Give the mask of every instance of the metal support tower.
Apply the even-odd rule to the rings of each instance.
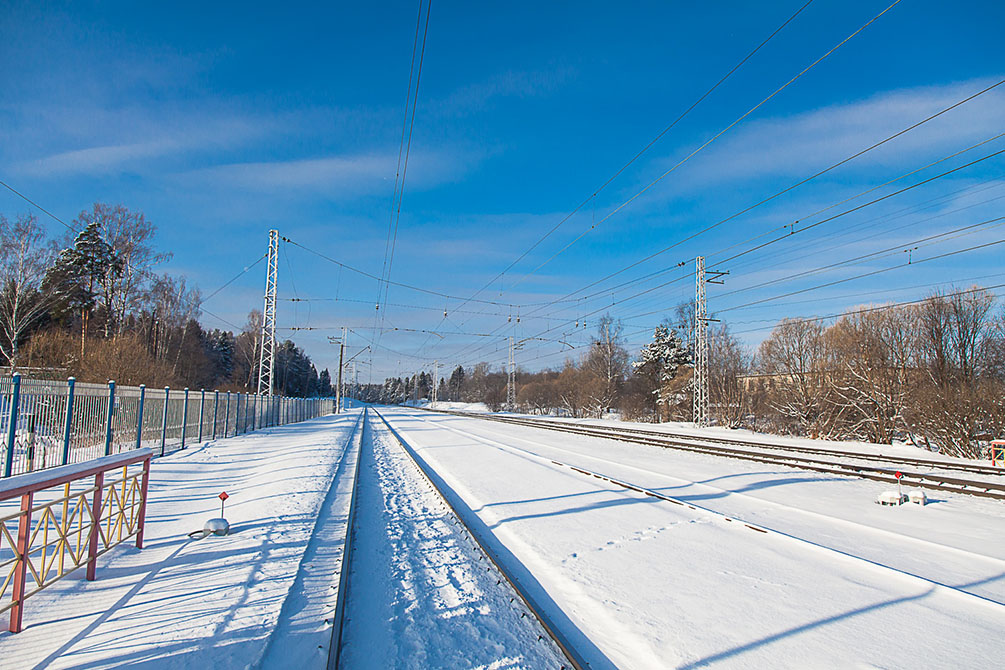
[[[512,411],[516,408],[515,370],[514,345],[514,338],[510,335],[509,340],[508,374],[507,385],[507,410]]]
[[[269,396],[273,395],[273,382],[275,364],[277,284],[279,240],[279,234],[277,230],[270,230],[268,258],[264,302],[262,330],[262,343],[257,394]]]
[[[438,399],[437,389],[438,365],[438,361],[434,361],[433,368],[432,390],[431,393],[433,403],[436,403]]]
[[[706,283],[704,257],[700,256],[696,258],[695,290],[694,357],[693,421],[697,427],[708,427],[708,407],[709,403],[708,388],[708,367],[707,312],[705,284]]]
[[[336,409],[335,413],[338,414],[343,411],[343,380],[344,356],[347,334],[346,327],[342,327],[342,336],[340,342],[339,365],[337,378],[336,393]]]

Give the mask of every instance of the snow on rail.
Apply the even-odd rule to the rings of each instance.
[[[567,660],[528,613],[509,583],[474,542],[470,534],[380,420],[371,414],[362,456],[360,480],[356,493],[357,513],[349,574],[342,648],[337,668],[393,667],[418,669],[450,667],[508,668],[567,668]]]
[[[845,667],[856,664],[890,667],[974,667],[1002,650],[997,632],[1005,622],[1003,603],[1005,535],[1000,503],[947,494],[928,507],[884,508],[872,504],[876,483],[656,448],[398,409],[386,416],[452,491],[538,581],[575,626],[617,667]],[[771,524],[822,547],[751,530],[687,505],[675,505],[595,476],[600,471],[652,491],[767,529]],[[902,574],[900,560],[916,552],[936,562],[918,575]],[[865,562],[887,548],[895,555],[875,566]],[[813,514],[803,515],[781,506],[787,501],[794,506],[804,503]],[[585,456],[608,459],[605,469],[584,463]],[[851,520],[825,518],[830,507]],[[575,465],[589,476],[551,461]],[[835,555],[844,546],[848,557]],[[899,542],[894,531],[908,535]]]

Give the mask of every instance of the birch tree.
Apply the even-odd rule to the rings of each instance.
[[[45,232],[33,215],[21,215],[12,222],[0,215],[0,353],[12,368],[18,365],[19,346],[31,327],[43,317],[52,301],[52,293],[43,283],[47,271],[55,261],[57,255],[54,245],[46,239]]]

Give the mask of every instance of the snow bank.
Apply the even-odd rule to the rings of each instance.
[[[1005,623],[1005,516],[1000,503],[947,493],[925,507],[912,504],[888,509],[874,504],[877,483],[728,459],[467,419],[398,409],[386,414],[467,509],[538,582],[559,609],[598,648],[593,667],[810,667],[979,667],[1002,650],[998,632]],[[601,472],[672,496],[684,504],[668,503],[559,466],[554,460]],[[779,531],[765,534],[739,521]]]
[[[53,667],[114,668],[141,664],[151,668],[245,668],[261,661],[296,581],[300,589],[293,596],[304,598],[304,587],[327,588],[324,583],[297,581],[308,546],[323,502],[341,463],[345,444],[359,412],[260,431],[180,451],[153,461],[145,550],[120,545],[99,560],[97,582],[87,582],[81,569],[26,601],[24,631],[18,634],[0,633],[0,663],[4,668]],[[231,535],[194,540],[186,535],[220,512],[217,494],[225,489],[230,496],[225,513],[231,524]],[[298,628],[283,634],[305,632]]]

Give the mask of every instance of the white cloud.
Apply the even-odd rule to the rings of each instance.
[[[181,180],[197,180],[225,187],[270,191],[321,191],[331,195],[348,196],[361,196],[392,191],[397,161],[397,152],[366,152],[316,158],[273,161],[231,163],[190,171],[180,176]],[[460,178],[479,160],[475,154],[459,152],[433,151],[426,152],[413,150],[409,162],[407,177],[408,189],[425,189]]]
[[[841,160],[945,108],[994,83],[988,79],[947,85],[887,91],[859,101],[829,106],[794,115],[751,121],[719,140],[693,159],[693,164],[684,166],[673,180],[691,185],[777,176],[801,176]],[[1005,128],[1005,84],[849,163],[849,168],[894,165],[949,153],[996,134]],[[669,157],[663,163],[669,167],[680,157]]]

